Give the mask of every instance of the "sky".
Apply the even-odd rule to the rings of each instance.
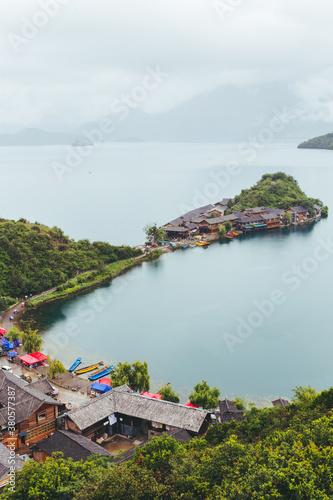
[[[331,53],[333,42],[333,2],[329,0],[312,1],[304,0],[39,0],[0,0],[0,132],[15,131],[25,127],[40,127],[68,130],[114,112],[114,107],[129,96],[133,106],[148,113],[163,113],[203,93],[227,86],[243,89],[279,84],[294,96],[306,108],[306,119],[333,123],[333,63]]]

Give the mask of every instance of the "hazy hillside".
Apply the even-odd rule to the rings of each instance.
[[[316,137],[308,140],[298,145],[298,148],[305,149],[326,149],[330,150],[333,149],[333,133],[328,133],[328,134]]]

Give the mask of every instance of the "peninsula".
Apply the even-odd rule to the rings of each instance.
[[[303,192],[294,178],[282,172],[278,172],[274,174],[266,174],[253,186],[249,189],[243,189],[240,194],[233,198],[225,198],[218,202],[194,209],[164,225],[163,228],[169,238],[174,239],[180,238],[185,239],[205,236],[209,239],[216,239],[218,233],[225,233],[220,230],[222,226],[228,231],[226,235],[232,237],[239,234],[303,224],[311,222],[315,222],[328,215],[328,208],[323,206],[322,200],[309,197]],[[236,229],[236,233],[230,231]]]

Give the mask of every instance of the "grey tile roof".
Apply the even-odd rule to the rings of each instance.
[[[273,406],[287,406],[289,405],[289,401],[285,399],[282,399],[280,396],[279,398],[273,401],[272,402]]]
[[[295,207],[291,207],[291,211],[292,210],[297,213],[305,213],[309,211],[305,208],[301,206],[297,206]]]
[[[196,409],[173,403],[167,401],[151,399],[137,394],[130,393],[118,388],[118,390],[113,389],[104,395],[100,396],[69,412],[68,417],[82,430],[106,418],[113,413],[119,413],[183,429],[198,433],[209,412],[206,410]]]
[[[84,436],[65,430],[57,430],[50,436],[43,441],[34,446],[34,450],[42,450],[50,455],[57,451],[61,451],[63,454],[65,459],[72,458],[74,461],[85,460],[92,454],[98,454],[102,456],[107,456],[112,455],[108,451]]]
[[[266,214],[262,214],[261,217],[261,218],[265,220],[280,219],[279,215],[275,213],[270,213]]]
[[[315,204],[314,203],[314,208],[318,211],[322,210],[321,209],[321,207],[319,205]]]
[[[222,200],[216,203],[216,205],[221,204],[219,205],[226,206],[228,202],[231,198],[223,198]]]
[[[0,370],[0,402],[5,405],[8,405],[8,391],[13,387],[15,394],[15,411],[16,423],[20,423],[28,418],[44,403],[55,405],[61,405],[61,402],[55,400],[49,396],[46,395],[36,389],[30,387],[29,383],[16,376],[13,374]],[[8,421],[8,407],[0,408],[0,425],[6,425]]]
[[[10,451],[6,446],[1,443],[0,444],[0,480],[4,478],[9,472],[10,471],[10,467],[14,465],[14,464],[9,463],[11,459],[10,455]],[[15,458],[15,466],[16,470],[22,470],[24,462],[20,457],[16,455]]]
[[[269,210],[271,210],[266,207],[255,207],[251,208],[247,208],[246,211],[247,212],[251,214],[259,214],[263,212],[265,212]]]
[[[270,209],[270,213],[273,213],[277,215],[280,215],[287,210],[283,209],[270,208],[269,211]]]
[[[35,382],[29,384],[29,387],[45,394],[49,394],[52,393],[53,389],[52,385],[51,384],[48,379],[44,378],[46,379],[39,380]]]

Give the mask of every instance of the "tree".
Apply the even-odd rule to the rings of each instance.
[[[47,375],[52,378],[54,378],[56,374],[61,374],[66,373],[66,369],[62,363],[57,359],[56,358],[52,359],[49,355],[47,357],[49,368]]]
[[[237,410],[246,410],[246,403],[244,398],[236,397],[234,400]]]
[[[22,333],[17,327],[13,326],[10,331],[6,334],[7,338],[12,342],[14,342],[19,339],[22,334]],[[34,352],[36,351],[31,351]]]
[[[160,389],[159,393],[162,397],[162,399],[168,401],[176,403],[179,403],[180,399],[178,394],[174,392],[171,386],[165,386]]]
[[[297,385],[295,389],[293,389],[294,395],[292,399],[296,404],[305,405],[307,405],[311,403],[314,399],[317,393],[316,389],[311,387],[308,385],[304,387],[298,386]]]
[[[226,229],[225,225],[220,225],[218,231],[218,232],[220,239],[224,239],[222,238],[224,237],[226,233]]]
[[[216,408],[218,404],[218,399],[220,395],[220,390],[215,386],[212,390],[206,381],[202,380],[203,381],[196,384],[193,389],[189,397],[190,401],[193,405],[200,406],[205,409]]]
[[[289,211],[287,212],[286,213],[285,218],[288,224],[290,225],[291,223],[291,215]]]
[[[229,199],[227,203],[227,206],[230,210],[232,208],[233,204],[233,200],[231,199]]]
[[[126,384],[134,390],[140,392],[145,391],[149,391],[150,385],[150,378],[148,372],[148,365],[146,361],[142,362],[137,360],[132,364],[125,362],[123,363],[119,362],[116,366],[112,375],[112,386],[115,387]]]
[[[322,208],[321,215],[322,213],[322,218],[327,218],[328,216],[328,208],[329,207],[325,206]]]
[[[143,229],[144,233],[146,234],[147,240],[148,242],[152,242],[163,241],[166,239],[166,233],[163,228],[164,227],[157,227],[157,223],[147,223]]]
[[[22,332],[22,342],[23,350],[28,353],[32,353],[41,350],[42,345],[44,341],[42,337],[38,334],[38,330],[32,330],[29,328],[26,332]]]
[[[224,225],[226,230],[226,232],[228,232],[232,229],[232,225],[230,221],[226,221]]]

